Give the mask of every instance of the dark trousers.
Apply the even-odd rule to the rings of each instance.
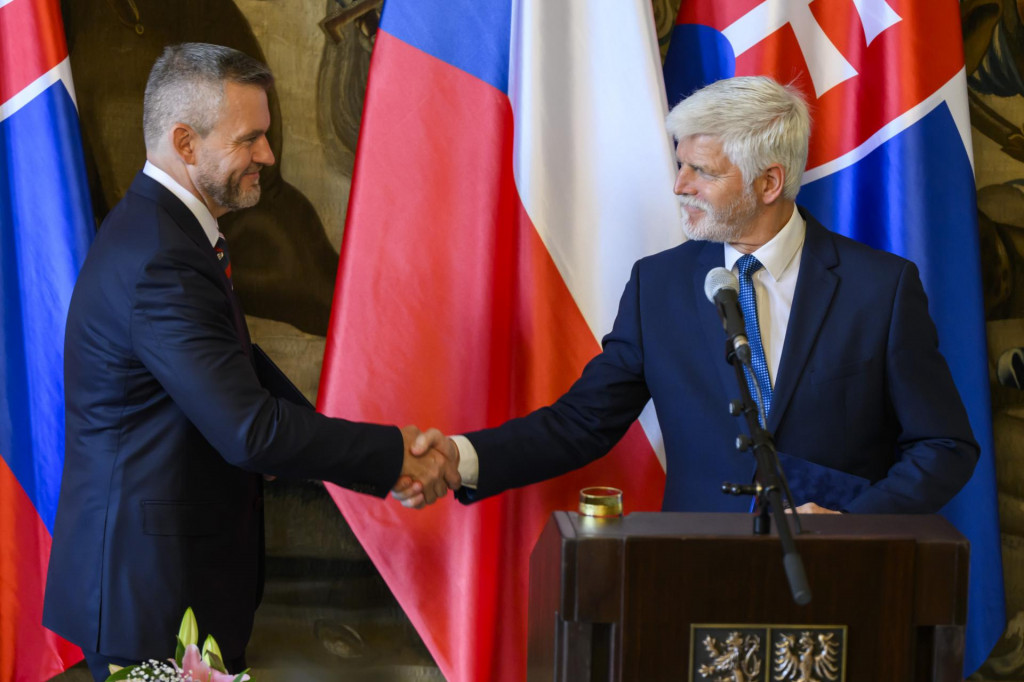
[[[83,651],[88,666],[95,682],[104,682],[110,674],[108,665],[113,664],[122,667],[139,663],[139,661],[135,661],[102,655],[97,653]],[[226,669],[233,674],[240,673],[247,668],[244,654],[240,657],[225,662]]]

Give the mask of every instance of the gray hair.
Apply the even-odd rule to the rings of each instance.
[[[725,78],[701,88],[675,106],[666,117],[667,130],[678,140],[695,135],[708,135],[719,139],[724,153],[740,170],[747,185],[772,164],[779,163],[785,171],[783,197],[792,200],[797,196],[807,160],[811,121],[806,104],[800,92],[791,85],[783,86],[766,76]]]
[[[156,149],[162,137],[174,123],[185,123],[194,129],[201,137],[205,137],[217,123],[223,100],[225,82],[256,86],[268,90],[273,83],[273,76],[267,66],[239,51],[226,47],[203,43],[184,43],[166,47],[152,68],[146,86],[143,105],[143,129],[147,150]]]

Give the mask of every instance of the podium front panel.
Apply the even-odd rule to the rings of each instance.
[[[791,630],[790,641],[758,638],[741,653],[757,661],[758,679],[786,682],[785,660],[798,654],[800,638],[805,656],[825,649],[813,642],[813,628],[842,627],[845,680],[855,681],[960,680],[966,605],[968,543],[948,522],[937,516],[803,516],[806,533],[796,538],[813,596],[805,607],[794,604],[783,569],[781,547],[776,536],[754,536],[751,532],[752,516],[741,514],[634,514],[612,521],[589,519],[566,511],[553,514],[531,557],[529,667],[530,680],[715,680],[715,673],[693,676],[698,657],[721,651],[725,637],[703,643],[691,641],[694,625],[720,625],[737,637],[745,625],[781,633]]]

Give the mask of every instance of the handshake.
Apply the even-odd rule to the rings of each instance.
[[[391,492],[393,497],[409,508],[421,508],[444,497],[449,489],[458,490],[463,484],[458,470],[459,452],[455,443],[435,428],[422,432],[415,426],[407,426],[401,429],[404,447],[404,458],[400,477]]]

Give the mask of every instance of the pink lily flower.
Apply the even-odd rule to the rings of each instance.
[[[198,682],[233,682],[237,674],[222,673],[214,669],[203,660],[200,650],[196,644],[189,644],[185,648],[180,671],[188,679]],[[250,678],[248,674],[243,674],[240,682],[247,682]]]

